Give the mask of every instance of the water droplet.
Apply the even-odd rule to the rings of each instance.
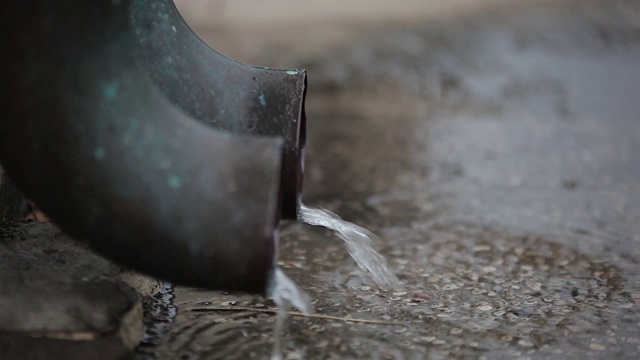
[[[274,329],[274,344],[271,357],[271,360],[278,360],[282,359],[281,340],[284,323],[286,319],[289,308],[292,305],[305,314],[311,313],[311,306],[308,301],[307,296],[296,287],[292,280],[287,277],[281,269],[276,268],[270,283],[268,292],[278,307],[279,308]]]

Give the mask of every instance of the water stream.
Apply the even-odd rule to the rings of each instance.
[[[325,209],[317,209],[301,204],[299,215],[299,220],[313,226],[322,226],[334,231],[337,236],[345,241],[348,252],[362,270],[368,273],[372,280],[379,286],[385,288],[393,288],[398,286],[398,279],[390,270],[384,258],[374,250],[372,240],[376,236],[364,228],[343,220],[337,215]],[[276,268],[269,288],[269,293],[278,307],[278,313],[274,329],[274,344],[270,360],[282,360],[282,335],[284,323],[291,306],[306,314],[311,313],[311,306],[306,295],[296,287],[293,281],[287,277],[281,269]]]
[[[344,240],[348,251],[350,255],[358,265],[360,269],[368,273],[373,281],[379,286],[385,288],[393,288],[398,286],[398,279],[390,270],[385,259],[373,248],[373,240],[377,236],[362,227],[343,220],[337,215],[325,209],[310,208],[302,203],[299,214],[299,220],[314,226],[322,226],[331,230],[340,238]]]
[[[282,349],[281,341],[284,323],[287,317],[288,311],[292,305],[305,315],[311,313],[311,306],[305,293],[299,290],[291,279],[287,277],[281,269],[276,268],[274,274],[270,287],[269,294],[272,297],[278,308],[278,312],[274,329],[274,344],[271,357],[271,360],[282,360]]]

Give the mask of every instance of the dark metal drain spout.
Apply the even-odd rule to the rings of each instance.
[[[279,69],[251,66],[231,60],[212,49],[194,34],[180,15],[172,0],[137,0],[133,2],[132,20],[139,47],[136,55],[143,68],[149,72],[151,78],[168,100],[196,119],[213,127],[234,134],[245,134],[282,137],[285,142],[283,162],[282,213],[284,218],[297,219],[302,187],[305,137],[304,99],[306,84],[306,71],[299,69]]]
[[[241,135],[218,131],[194,119],[166,96],[141,63],[138,36],[131,17],[136,1],[24,1],[7,3],[1,17],[10,31],[2,62],[10,94],[4,97],[5,118],[0,122],[0,161],[15,183],[64,230],[108,257],[131,268],[180,284],[222,289],[263,292],[273,269],[281,202],[283,139],[275,137]],[[226,94],[220,107],[246,107],[244,100],[234,104],[232,94]],[[223,66],[236,62],[228,59],[218,65]]]

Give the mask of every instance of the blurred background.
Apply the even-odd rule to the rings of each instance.
[[[401,290],[385,291],[373,289],[331,233],[294,223],[283,225],[279,264],[313,300],[318,313],[344,317],[395,321],[404,325],[377,325],[295,318],[285,331],[285,357],[290,359],[587,358],[637,358],[640,346],[640,149],[640,4],[635,1],[399,0],[306,1],[300,0],[191,1],[179,0],[175,3],[197,34],[217,50],[242,62],[275,67],[304,68],[308,71],[307,120],[307,161],[303,199],[308,205],[326,207],[380,235],[376,245],[404,284]],[[271,317],[246,314],[216,326],[227,313],[214,311],[186,316],[179,313],[170,332],[173,340],[185,336],[185,341],[162,342],[157,353],[180,353],[189,358],[263,358],[269,353]],[[264,300],[233,294],[205,293],[176,288],[177,309],[235,306],[264,306]]]

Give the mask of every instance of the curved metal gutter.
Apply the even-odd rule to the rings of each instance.
[[[5,117],[0,123],[0,161],[15,183],[64,230],[80,240],[85,240],[100,253],[128,267],[180,284],[213,288],[262,292],[273,269],[281,204],[283,140],[276,137],[259,137],[221,132],[194,120],[186,109],[169,100],[141,62],[138,36],[131,15],[143,1],[77,1],[53,2],[41,0],[7,3],[1,19],[11,30],[2,62],[10,95],[4,99]],[[227,93],[222,80],[215,87],[224,93],[222,106],[243,108],[254,104],[242,96],[234,104],[234,92]],[[275,77],[263,81],[266,88],[279,86]],[[228,121],[220,109],[218,119]],[[230,63],[238,64],[227,58],[220,66]]]
[[[282,209],[284,218],[296,220],[302,190],[305,135],[304,100],[306,85],[306,72],[301,69],[277,69],[247,65],[228,58],[215,51],[194,34],[180,15],[172,0],[135,0],[132,9],[132,20],[139,46],[137,56],[142,65],[167,99],[196,119],[220,130],[234,134],[245,134],[282,137],[285,142],[283,164]]]

